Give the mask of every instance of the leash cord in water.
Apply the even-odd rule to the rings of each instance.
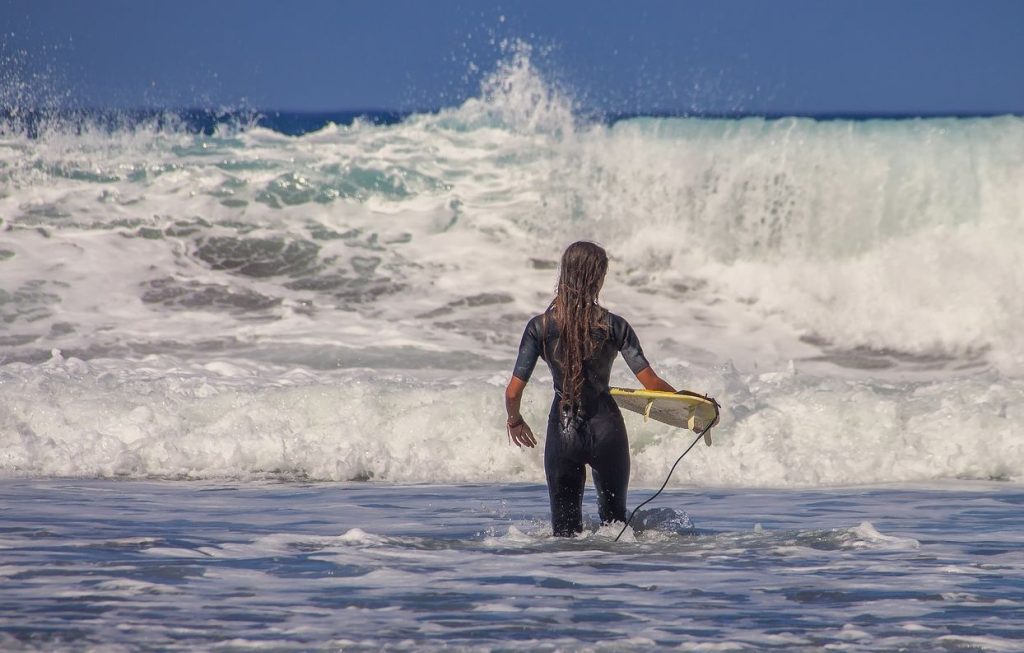
[[[634,517],[639,509],[656,498],[666,487],[677,465],[707,432],[717,423],[719,416],[719,405],[714,401],[715,409],[715,419],[706,427],[701,431],[685,451],[680,455],[672,466],[662,485],[653,495],[633,509],[622,529],[613,541],[617,542],[621,536],[630,525]]]

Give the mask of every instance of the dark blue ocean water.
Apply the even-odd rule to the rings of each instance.
[[[125,110],[89,109],[48,110],[15,110],[0,106],[0,133],[13,127],[34,135],[44,126],[58,124],[65,130],[100,127],[110,130],[121,130],[139,125],[170,127],[196,133],[211,135],[219,128],[227,127],[233,129],[258,126],[291,136],[297,136],[317,131],[330,124],[350,125],[356,120],[375,125],[391,125],[399,123],[412,115],[434,113],[439,110],[406,111],[375,109],[300,112],[265,109],[230,110],[226,111],[196,108]],[[801,115],[787,114],[709,113],[675,113],[658,111],[645,113],[607,113],[593,112],[579,116],[582,121],[611,124],[636,118],[695,118],[736,120],[746,118],[762,118],[772,120],[792,118],[807,118],[822,121],[910,120],[932,118],[969,118],[990,117],[1000,114],[943,114],[902,113],[896,114],[831,113]]]

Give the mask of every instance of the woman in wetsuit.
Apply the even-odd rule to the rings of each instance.
[[[582,531],[582,502],[586,477],[585,464],[592,468],[601,523],[626,520],[626,498],[630,467],[628,439],[621,414],[609,391],[610,372],[617,353],[621,353],[629,367],[646,389],[676,392],[649,365],[633,330],[625,319],[604,309],[597,301],[608,266],[607,253],[597,244],[582,241],[571,244],[563,253],[556,295],[546,312],[529,320],[522,339],[514,371],[505,393],[509,440],[518,446],[534,447],[537,439],[519,412],[523,392],[539,357],[546,361],[552,374],[555,393],[548,420],[544,457],[554,536],[572,536]]]

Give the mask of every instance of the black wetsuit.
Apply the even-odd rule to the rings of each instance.
[[[601,522],[625,521],[627,491],[630,467],[628,440],[621,414],[609,392],[610,373],[616,354],[620,352],[634,374],[649,366],[635,333],[626,320],[608,312],[608,337],[591,358],[584,363],[584,381],[578,414],[563,428],[564,421],[560,409],[563,374],[554,354],[560,337],[552,314],[532,318],[524,331],[513,375],[525,382],[529,380],[538,359],[543,358],[551,369],[555,394],[549,415],[544,454],[546,479],[549,491],[553,530],[556,536],[570,536],[582,531],[582,500],[586,478],[585,465],[591,465]]]

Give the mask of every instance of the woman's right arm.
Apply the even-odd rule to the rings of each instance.
[[[676,391],[672,386],[657,375],[647,360],[640,345],[638,337],[628,322],[618,316],[614,316],[613,327],[619,349],[628,365],[645,389],[650,390],[665,391],[675,393]]]
[[[652,390],[665,391],[675,393],[676,389],[658,376],[655,372],[652,367],[649,366],[636,373],[636,377],[647,390]]]

